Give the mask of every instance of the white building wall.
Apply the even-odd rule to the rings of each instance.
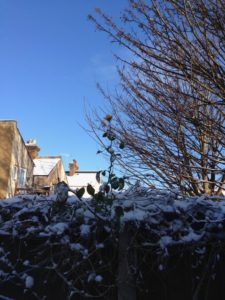
[[[98,183],[97,179],[96,181],[96,176],[97,172],[95,171],[90,171],[84,172],[86,171],[81,172],[77,171],[73,176],[67,176],[67,179],[69,187],[73,190],[79,189],[83,187],[85,187],[86,188],[88,184],[91,184],[92,186],[95,190],[95,192],[98,192],[100,187],[101,183]],[[90,197],[86,190],[85,193],[83,197]],[[70,194],[72,194],[71,192]]]

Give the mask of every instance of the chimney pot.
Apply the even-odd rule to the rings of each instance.
[[[77,172],[79,168],[76,160],[74,160],[70,163],[69,164],[69,172],[70,176],[72,176]]]
[[[26,146],[29,153],[32,159],[33,159],[37,158],[39,153],[40,149],[37,145],[37,143],[35,139],[30,139],[26,142]]]

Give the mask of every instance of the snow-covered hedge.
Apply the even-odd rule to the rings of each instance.
[[[52,197],[31,196],[25,195],[0,202],[0,299],[7,297],[11,299],[92,299],[96,297],[102,299],[117,299],[118,290],[124,285],[123,280],[131,280],[140,299],[171,299],[164,297],[163,282],[167,293],[175,293],[175,287],[181,279],[178,268],[183,268],[188,260],[185,271],[192,280],[191,286],[188,290],[191,297],[185,299],[204,299],[206,277],[209,282],[218,279],[218,266],[224,263],[223,251],[225,236],[225,203],[224,198],[202,196],[190,198],[185,197],[176,192],[170,191],[149,190],[138,188],[132,188],[125,192],[117,194],[111,207],[106,211],[99,210],[90,200],[80,200],[71,196],[64,205],[58,205]],[[121,242],[125,244],[129,276],[122,274]]]

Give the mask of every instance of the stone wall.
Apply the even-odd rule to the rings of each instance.
[[[8,184],[10,175],[12,147],[13,142],[16,123],[15,121],[1,121],[0,124],[0,198],[6,198],[8,195]]]
[[[0,140],[1,144],[0,149],[0,198],[6,198],[14,195],[16,190],[18,186],[19,173],[22,168],[25,172],[25,178],[24,187],[32,187],[32,181],[33,165],[34,167],[33,161],[30,156],[20,133],[17,127],[16,121],[0,121]]]

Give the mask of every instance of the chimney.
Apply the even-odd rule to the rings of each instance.
[[[70,163],[69,164],[69,175],[72,176],[77,172],[79,168],[76,160],[74,160]]]
[[[37,145],[37,144],[36,140],[32,139],[30,139],[25,143],[27,144],[25,144],[30,155],[32,159],[33,159],[37,158],[39,153],[40,149]]]

